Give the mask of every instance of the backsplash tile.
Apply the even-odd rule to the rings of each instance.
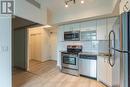
[[[92,49],[92,42],[90,41],[84,41],[83,44],[83,51],[88,52],[90,52]]]
[[[103,40],[105,41],[101,40],[103,41],[65,41],[60,43],[61,45],[60,44],[60,48],[62,51],[66,51],[67,49],[67,45],[82,45],[83,47],[83,52],[103,52],[108,53],[109,43],[110,42]]]
[[[98,48],[98,52],[103,52],[108,53],[109,49],[108,51],[109,47],[109,41],[99,41]]]
[[[97,52],[98,50],[98,45],[99,41],[92,41],[92,52]]]

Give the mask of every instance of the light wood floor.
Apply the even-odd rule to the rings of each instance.
[[[31,61],[30,64],[31,68],[30,66],[30,72],[26,72],[22,70],[18,69],[14,69],[13,78],[13,87],[106,87],[104,86],[100,83],[94,80],[82,77],[78,77],[66,74],[60,72],[58,68],[56,66],[56,62],[54,61],[48,61],[43,63],[35,61]]]

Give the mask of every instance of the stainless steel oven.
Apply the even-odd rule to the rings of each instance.
[[[67,52],[62,52],[61,62],[62,66],[62,71],[61,69],[62,72],[74,75],[78,76],[79,74],[78,61],[79,60],[78,57],[78,53],[82,51],[82,46],[80,45],[68,45],[67,48]]]
[[[80,31],[67,31],[69,32],[64,32],[64,40],[67,41],[79,41],[80,39]]]
[[[76,54],[62,53],[62,66],[66,68],[78,70],[78,55]]]

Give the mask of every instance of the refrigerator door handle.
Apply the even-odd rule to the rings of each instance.
[[[118,52],[123,53],[130,53],[130,51],[126,51],[113,48],[109,48],[112,49]]]
[[[112,31],[110,31],[109,36],[109,54],[111,54],[111,35],[113,32],[114,38],[114,49],[115,47],[115,33],[112,29]],[[113,56],[112,60],[112,64],[111,61],[111,55],[109,55],[109,63],[112,68],[115,64],[115,49],[114,51],[113,49],[114,53],[112,56]]]

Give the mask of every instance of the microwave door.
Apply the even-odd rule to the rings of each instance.
[[[79,41],[80,39],[80,33],[78,32],[76,33],[75,33],[73,37],[75,41]]]
[[[71,33],[65,33],[64,36],[64,40],[67,41],[71,41],[73,38],[73,34]]]
[[[79,41],[80,39],[80,32],[78,31],[72,31],[68,32],[64,32],[64,40],[67,41]]]

